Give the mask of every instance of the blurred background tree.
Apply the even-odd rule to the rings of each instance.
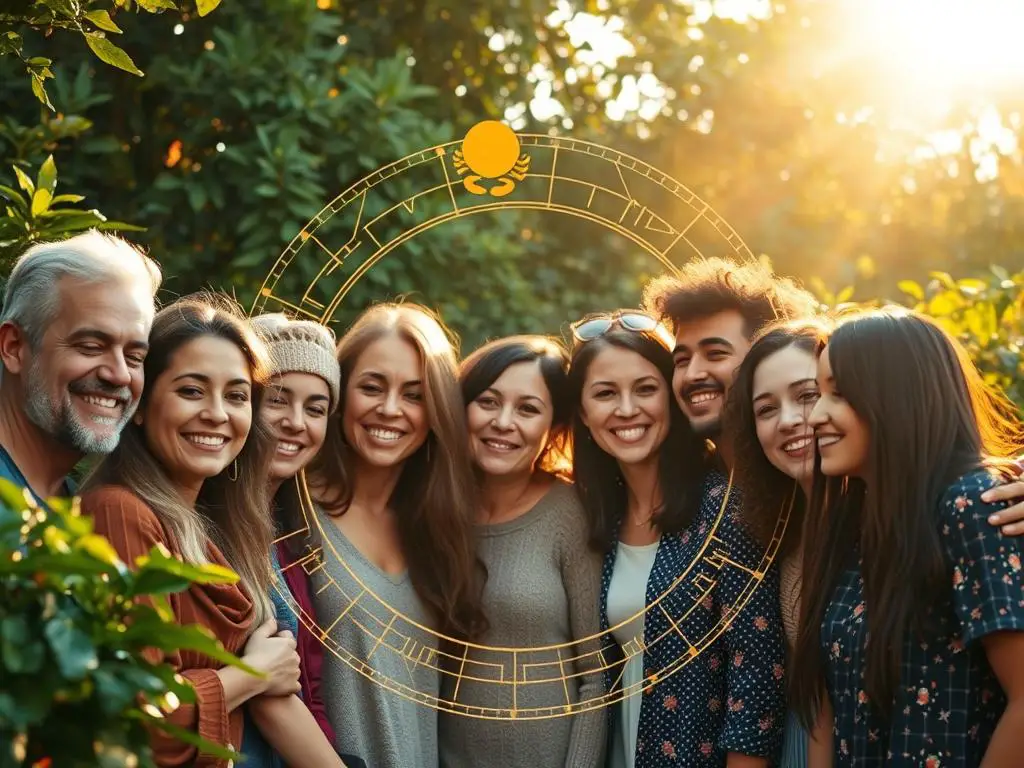
[[[898,280],[928,281],[935,270],[963,279],[996,280],[989,266],[1002,264],[1008,279],[1024,268],[1024,51],[1013,36],[1024,24],[1024,7],[999,0],[921,2],[917,0],[507,0],[414,0],[230,0],[206,17],[188,0],[162,12],[129,14],[126,0],[82,3],[109,12],[120,46],[146,77],[101,64],[87,45],[54,47],[57,37],[25,34],[20,57],[0,55],[0,159],[33,177],[51,153],[61,171],[62,185],[108,216],[147,228],[137,236],[164,265],[171,295],[206,286],[231,287],[247,305],[283,247],[323,205],[362,176],[413,151],[457,138],[482,118],[504,119],[518,131],[572,135],[628,152],[677,178],[714,206],[757,253],[769,256],[778,270],[815,283],[822,295],[850,286],[843,300],[904,299]],[[640,284],[659,266],[628,241],[574,218],[505,210],[435,227],[378,264],[352,294],[339,324],[372,299],[405,294],[435,304],[472,347],[489,334],[555,330],[585,311],[636,303]],[[40,57],[57,59],[45,84],[53,111],[35,99],[24,62]]]

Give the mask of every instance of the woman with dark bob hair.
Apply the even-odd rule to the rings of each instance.
[[[573,487],[558,475],[567,467],[567,441],[571,410],[567,386],[568,354],[561,344],[542,336],[517,336],[493,341],[474,352],[461,364],[459,376],[480,497],[477,519],[478,554],[489,573],[482,602],[491,626],[481,642],[493,646],[548,649],[532,654],[539,673],[550,679],[553,659],[566,658],[563,680],[521,686],[515,695],[510,687],[464,679],[458,683],[458,701],[470,707],[526,710],[599,698],[604,690],[597,657],[599,558],[587,548],[586,517]],[[582,714],[529,721],[485,720],[453,714],[442,715],[440,727],[441,764],[447,768],[483,768],[497,764],[509,768],[599,768],[604,756],[605,716],[598,707]],[[517,671],[506,664],[509,656],[471,647],[463,670],[486,670],[487,678],[514,679]],[[450,677],[445,684],[447,697],[454,697],[456,680]],[[519,654],[516,660],[527,667],[532,660],[528,651]],[[472,671],[467,677],[486,676]],[[501,672],[494,665],[509,666]]]
[[[983,502],[982,494],[1012,475],[1010,459],[1021,454],[1024,438],[1018,409],[987,386],[961,346],[934,321],[903,309],[861,312],[844,320],[819,347],[816,378],[820,396],[809,418],[817,440],[818,458],[804,536],[803,585],[796,649],[791,667],[794,705],[809,728],[828,701],[834,713],[834,761],[837,766],[920,766],[932,767],[1020,766],[1020,735],[1024,722],[1024,580],[1021,539],[1007,537],[987,520],[1001,505]]]

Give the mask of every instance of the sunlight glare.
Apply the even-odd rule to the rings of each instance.
[[[932,95],[963,95],[966,90],[998,88],[1015,81],[1024,84],[1024,48],[1020,40],[1024,25],[1024,3],[1019,0],[858,0],[849,4],[849,33],[856,46],[871,54],[883,69],[891,89],[920,89]]]

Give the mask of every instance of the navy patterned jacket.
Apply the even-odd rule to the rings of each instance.
[[[716,470],[706,475],[699,514],[686,532],[662,536],[647,587],[644,632],[644,669],[647,680],[656,675],[657,683],[639,694],[642,698],[636,753],[636,768],[725,767],[728,752],[768,758],[770,764],[777,759],[785,717],[784,662],[785,650],[776,567],[767,568],[759,585],[749,571],[762,571],[764,552],[739,528],[739,491],[731,489],[724,514],[719,518],[729,479]],[[607,690],[613,690],[623,666],[611,663],[623,655],[608,629],[607,600],[617,549],[614,543],[605,557],[601,593],[601,619],[606,661],[613,666],[606,674]],[[749,595],[728,630],[721,631],[720,620]],[[661,595],[682,576],[680,585],[653,607]],[[700,653],[680,667],[678,661],[690,658],[694,646]],[[710,531],[715,535],[705,549]],[[608,709],[617,718],[617,706]],[[679,668],[668,677],[664,672]]]
[[[939,505],[938,525],[949,569],[949,598],[930,607],[935,633],[928,637],[907,636],[904,641],[900,681],[889,720],[883,719],[871,705],[863,684],[871,609],[865,603],[859,559],[855,556],[834,591],[822,622],[821,644],[829,695],[835,712],[833,765],[843,768],[975,768],[980,765],[1008,701],[987,657],[981,639],[995,632],[1024,632],[1024,550],[1020,538],[1006,536],[987,522],[988,516],[1010,503],[983,503],[980,494],[1000,484],[1000,478],[982,469],[963,476],[948,488]]]

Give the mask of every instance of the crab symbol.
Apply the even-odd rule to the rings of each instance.
[[[511,128],[497,121],[483,121],[473,126],[466,135],[461,150],[454,152],[453,161],[455,169],[460,176],[465,176],[463,183],[466,190],[475,195],[489,194],[496,197],[506,196],[514,190],[517,182],[525,180],[531,159],[525,154],[520,155],[520,146],[518,138]],[[479,184],[482,179],[493,179],[499,182],[488,190]]]

